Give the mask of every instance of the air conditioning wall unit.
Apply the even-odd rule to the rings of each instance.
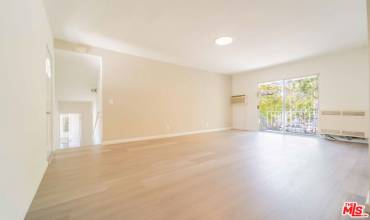
[[[320,134],[325,135],[332,135],[349,137],[364,138],[368,138],[368,112],[363,110],[322,110],[320,113],[320,118],[319,122]]]
[[[247,100],[246,99],[246,95],[233,95],[235,96],[231,96],[231,103],[234,104],[246,104]]]

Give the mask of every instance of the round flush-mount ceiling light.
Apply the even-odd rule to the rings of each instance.
[[[230,37],[220,37],[215,40],[215,44],[221,46],[225,46],[231,44],[233,41],[234,40]]]

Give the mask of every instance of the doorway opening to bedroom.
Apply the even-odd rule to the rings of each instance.
[[[259,102],[258,106],[259,112],[259,122],[260,130],[265,131],[272,131],[286,133],[293,133],[313,135],[317,133],[318,127],[318,111],[319,107],[318,86],[318,75],[313,76],[275,81],[258,84],[258,90]]]

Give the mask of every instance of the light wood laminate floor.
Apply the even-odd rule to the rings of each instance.
[[[343,202],[349,200],[364,203],[368,185],[368,154],[367,145],[333,142],[313,137],[309,137],[257,132],[227,131],[107,146],[86,147],[59,151],[48,168],[40,187],[32,204],[26,219],[65,219],[92,220],[96,219],[143,220],[266,220],[322,220],[342,219],[340,212]]]

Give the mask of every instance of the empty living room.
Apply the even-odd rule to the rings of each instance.
[[[0,7],[0,102],[0,220],[276,220],[331,220],[370,219],[370,186],[368,141],[370,134],[370,91],[369,52],[370,2],[364,0],[150,0],[1,0]]]

